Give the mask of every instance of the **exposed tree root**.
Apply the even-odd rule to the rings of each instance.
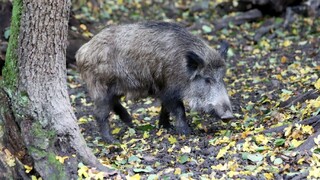
[[[315,145],[314,138],[320,135],[320,115],[316,115],[316,116],[300,121],[296,121],[292,123],[293,124],[297,123],[298,124],[304,125],[308,125],[312,126],[315,130],[315,133],[311,136],[301,145],[297,148],[296,149],[297,152],[310,152],[311,148]],[[303,94],[293,97],[286,101],[280,104],[280,107],[284,107],[287,108],[298,103],[301,103],[309,99],[314,99],[320,96],[319,92],[315,90],[311,90]],[[292,124],[286,124],[288,125],[285,125],[269,129],[262,131],[262,133],[276,133],[283,132],[286,127],[287,129],[287,127]]]
[[[301,145],[295,149],[298,152],[310,152],[311,148],[313,148],[315,144],[314,139],[315,138],[320,135],[320,130],[318,129],[312,136],[308,137],[308,139]],[[318,124],[320,124],[320,118],[318,118]]]
[[[313,117],[312,117],[297,123],[297,124],[308,125],[312,126],[316,131],[312,136],[308,137],[308,139],[301,145],[298,148],[297,147],[295,151],[300,152],[310,152],[311,148],[315,145],[314,138],[320,135],[320,115],[318,115]],[[290,125],[289,123],[288,125],[284,125],[279,127],[268,129],[261,132],[264,133],[271,133],[275,132],[276,133],[283,132],[284,129]]]
[[[312,126],[314,129],[318,129],[320,125],[320,115],[318,115],[301,121],[300,122],[296,122],[297,124],[308,125]],[[286,124],[286,125],[281,126],[269,129],[267,129],[261,132],[264,133],[275,133],[284,132],[282,131],[290,125],[292,124]],[[291,123],[293,124],[295,123]]]
[[[315,90],[312,90],[307,92],[303,94],[301,94],[299,95],[288,99],[287,101],[280,103],[280,107],[284,107],[287,108],[293,105],[297,105],[295,104],[300,103],[310,99],[314,99],[320,96],[320,93],[319,92]]]

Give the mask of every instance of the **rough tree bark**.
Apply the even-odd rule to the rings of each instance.
[[[45,179],[69,179],[77,177],[77,163],[81,161],[89,165],[98,167],[101,170],[107,171],[110,170],[101,165],[91,151],[86,145],[85,141],[81,134],[71,107],[67,90],[66,75],[66,45],[68,28],[67,27],[70,8],[70,0],[39,0],[35,1],[31,0],[15,0],[14,3],[11,29],[12,33],[6,58],[6,63],[3,75],[3,81],[0,87],[0,132],[3,130],[0,142],[0,147],[2,151],[13,155],[17,161],[10,164],[8,160],[2,160],[9,156],[0,152],[0,170],[3,175],[11,175],[14,177],[25,177],[24,173],[18,173],[14,169],[21,163],[30,165],[34,167],[36,173]],[[56,160],[56,156],[67,156],[69,157],[63,165]]]

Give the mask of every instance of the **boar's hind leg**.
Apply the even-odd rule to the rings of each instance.
[[[170,123],[170,116],[169,112],[166,108],[162,102],[161,108],[159,122],[159,127],[162,127],[167,129],[172,127]]]
[[[109,123],[109,116],[110,112],[112,109],[112,102],[113,96],[109,95],[108,95],[103,98],[99,99],[95,101],[95,116],[99,130],[103,140],[104,141],[108,143],[114,143],[119,142],[111,135],[111,131]]]
[[[182,101],[178,98],[169,96],[167,97],[162,98],[163,107],[164,107],[173,115],[176,120],[176,130],[178,134],[190,134],[191,132],[190,128],[187,123],[186,120],[185,108]],[[164,123],[163,121],[162,123]]]
[[[115,96],[113,100],[113,109],[114,111],[127,126],[132,127],[133,127],[132,119],[128,112],[127,111],[121,104],[119,98],[121,97],[117,97]]]

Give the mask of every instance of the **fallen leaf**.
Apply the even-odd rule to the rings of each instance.
[[[140,180],[141,178],[142,177],[138,174],[136,174],[132,176],[126,176],[126,179],[129,180]]]
[[[320,78],[318,78],[318,79],[315,83],[314,85],[316,89],[320,90]]]
[[[65,160],[69,158],[68,156],[56,156],[56,160],[57,160],[62,164],[63,164]]]
[[[171,143],[169,144],[174,144],[178,141],[177,140],[174,136],[170,135],[168,138],[168,141]]]
[[[191,147],[187,146],[184,146],[181,148],[181,152],[184,153],[190,153],[191,151]]]

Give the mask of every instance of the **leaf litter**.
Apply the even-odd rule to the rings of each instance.
[[[256,30],[261,26],[260,22],[245,23],[239,26],[230,25],[216,33],[211,25],[205,24],[199,26],[195,32],[206,39],[213,48],[218,48],[218,40],[225,40],[230,43],[230,49],[228,53],[227,71],[225,79],[231,99],[236,120],[226,123],[211,118],[201,113],[191,112],[187,107],[187,116],[194,133],[188,136],[177,135],[165,129],[158,129],[158,114],[160,110],[160,102],[152,98],[142,99],[136,102],[127,101],[123,99],[123,103],[133,117],[135,128],[127,128],[116,115],[111,116],[112,133],[122,144],[106,144],[102,142],[93,118],[93,105],[84,85],[76,72],[69,73],[68,82],[69,91],[74,109],[83,133],[89,145],[104,165],[111,167],[126,175],[126,179],[228,179],[238,178],[277,179],[297,177],[303,173],[305,178],[313,179],[320,178],[320,137],[315,138],[316,145],[312,154],[298,153],[292,151],[316,131],[310,126],[293,123],[319,114],[320,110],[320,98],[304,101],[286,108],[280,106],[281,103],[296,95],[302,94],[310,90],[320,90],[320,28],[320,20],[300,16],[290,29],[277,28],[271,31],[276,34],[276,38],[270,39],[263,37],[257,44],[252,40]],[[78,169],[79,177],[102,179],[104,175],[81,164]],[[108,11],[115,14],[111,23],[120,22],[122,18],[116,15],[122,11],[120,7],[125,7],[122,1],[118,1]],[[175,17],[177,21],[183,21],[190,25],[196,24],[195,19],[178,8],[179,12]],[[292,123],[282,133],[261,133],[266,129]],[[214,13],[211,17],[206,17],[204,13],[198,12],[197,17],[201,19],[218,17]],[[135,1],[133,12],[144,6]],[[135,16],[131,16],[127,12],[128,20],[135,21],[140,20]],[[154,18],[162,19],[163,17],[155,16]],[[310,20],[314,26],[310,28]],[[181,5],[179,0],[175,5]],[[162,11],[158,8],[155,12]]]

